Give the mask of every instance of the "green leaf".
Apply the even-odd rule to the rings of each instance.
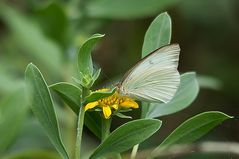
[[[207,133],[212,129],[223,122],[224,121],[233,117],[227,115],[221,112],[215,111],[208,111],[210,112],[205,112],[197,115],[189,119],[183,123],[172,132],[152,153],[151,156],[153,156],[153,157],[158,153],[163,150],[174,144],[187,143],[193,142],[194,141],[198,139]]]
[[[86,14],[89,16],[98,18],[117,19],[126,19],[141,18],[152,15],[156,14],[162,10],[177,3],[180,0],[160,0],[162,1],[154,0],[105,0],[95,0],[93,1],[89,1],[86,5]]]
[[[197,75],[197,79],[199,83],[201,89],[202,88],[203,88],[215,90],[220,90],[223,86],[223,85],[222,81],[214,77],[203,75]]]
[[[87,103],[99,100],[100,99],[105,98],[114,94],[116,90],[116,88],[113,88],[113,89],[107,92],[93,92],[88,96],[86,98],[84,103]]]
[[[153,22],[150,25],[145,35],[144,40],[141,56],[142,56],[142,58],[146,56],[150,53],[158,48],[170,43],[171,39],[171,32],[172,28],[171,23],[171,19],[169,15],[165,12],[155,18]],[[150,103],[142,102],[142,109],[141,118],[145,118],[149,108],[149,104]]]
[[[115,153],[119,153],[125,151],[129,149],[135,145],[140,143],[151,136],[152,135],[159,129],[161,125],[161,121],[160,120],[150,119],[141,119],[137,120],[131,121],[119,127],[114,131],[104,140],[102,144],[100,144],[91,156],[90,158],[93,159],[109,154]]]
[[[23,88],[21,88],[16,91],[9,96],[3,99],[1,99],[0,108],[0,132],[1,136],[0,145],[0,154],[6,150],[16,137],[20,131],[23,124],[25,120],[27,114],[26,97]]]
[[[114,114],[120,118],[128,119],[132,119],[132,117],[130,116],[128,116],[122,113],[118,112],[119,113]]]
[[[102,135],[101,134],[102,118],[102,116],[98,113],[100,112],[92,111],[86,111],[85,116],[85,118],[84,123],[87,127],[94,135],[100,139]]]
[[[145,35],[144,40],[142,51],[142,57],[145,57],[146,55],[159,48],[170,43],[171,39],[171,32],[172,28],[171,19],[167,12],[164,12],[155,18],[154,20],[150,25]]]
[[[149,108],[150,104],[151,103],[145,102],[141,102],[141,118],[146,118],[146,116],[148,112],[150,107]]]
[[[13,152],[20,147],[21,149],[21,151],[30,150],[28,149],[34,150],[48,148],[52,150],[54,149],[54,147],[47,136],[43,128],[39,122],[38,119],[33,116],[28,116],[28,117],[24,122],[23,127],[22,125],[21,130],[19,133],[18,137],[10,147],[9,146],[8,152]],[[54,151],[55,152],[57,153],[58,152]]]
[[[6,95],[6,94],[14,92],[20,88],[23,88],[24,84],[24,80],[20,79],[17,78],[12,76],[9,72],[5,72],[0,70],[0,75],[1,73],[0,80],[0,94]],[[1,66],[0,67],[4,67],[3,65]]]
[[[73,82],[75,83],[77,86],[82,87],[84,84],[83,84],[83,80],[81,75],[78,76],[79,78],[72,77]],[[80,78],[80,79],[79,79]]]
[[[27,151],[17,152],[3,157],[2,159],[59,159],[60,156],[54,152],[37,150],[38,151]]]
[[[20,47],[24,50],[26,54],[30,55],[32,59],[38,62],[49,70],[54,74],[59,73],[59,69],[61,66],[61,57],[62,51],[58,45],[52,41],[42,33],[42,31],[38,25],[32,21],[27,17],[26,17],[16,10],[8,6],[1,4],[0,7],[0,15],[1,17],[9,28],[12,34],[16,39]]]
[[[175,95],[171,101],[167,103],[151,103],[150,102],[148,111],[146,115],[146,118],[155,118],[166,115],[174,113],[186,108],[187,107],[194,101],[198,94],[199,90],[199,86],[196,78],[196,74],[193,72],[189,72],[182,75],[181,76],[181,80],[180,85]]]
[[[52,98],[46,83],[40,71],[35,65],[31,64],[29,64],[26,69],[26,80],[29,88],[30,104],[32,110],[35,115],[45,130],[48,136],[53,144],[57,150],[65,159],[69,158],[64,146],[61,140],[58,123],[53,105]]]
[[[101,69],[99,69],[96,71],[95,72],[92,78],[92,82],[94,83],[98,78],[101,72]]]
[[[72,84],[65,82],[61,82],[54,84],[49,87],[54,90],[64,101],[74,112],[78,115],[80,107],[82,91],[82,89]]]
[[[53,40],[62,45],[63,45],[66,43],[67,37],[66,38],[68,27],[68,20],[65,12],[63,6],[55,2],[53,2],[43,8],[44,7],[42,7],[36,11],[36,18],[41,26],[41,27],[47,36],[51,38]]]
[[[89,38],[81,47],[78,54],[78,68],[80,73],[82,73],[83,77],[86,78],[88,77],[86,76],[91,76],[87,78],[90,78],[93,74],[93,67],[91,55],[91,52],[93,48],[100,38],[101,40],[101,38],[105,36],[101,34],[95,34]],[[84,77],[85,76],[87,77]],[[90,80],[92,79],[89,79]]]

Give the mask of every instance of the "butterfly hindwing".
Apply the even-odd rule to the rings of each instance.
[[[152,53],[147,56],[135,65],[125,76],[123,80],[120,85],[120,92],[125,95],[135,98],[144,100],[152,102],[157,102],[161,101],[166,103],[171,100],[176,92],[180,82],[180,76],[177,70],[179,58],[180,48],[178,44],[171,44],[173,45],[168,45],[158,49]]]

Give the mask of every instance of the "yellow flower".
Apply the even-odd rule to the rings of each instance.
[[[112,114],[112,110],[117,110],[121,108],[137,108],[139,107],[137,103],[132,99],[126,96],[122,96],[117,92],[114,93],[114,94],[108,97],[92,102],[88,103],[85,107],[85,111],[86,111],[93,108],[98,107],[102,108],[104,116],[106,119],[110,118],[111,114]],[[104,88],[106,89],[102,89],[95,91],[98,92],[106,92],[110,90],[108,89]]]

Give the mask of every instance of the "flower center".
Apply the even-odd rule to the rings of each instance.
[[[125,97],[120,97],[122,96],[118,95],[118,93],[117,93],[113,94],[113,95],[99,100],[98,102],[104,105],[110,105],[119,104],[123,103],[126,99]]]
[[[132,99],[126,96],[122,96],[117,92],[114,93],[114,94],[108,97],[103,98],[93,102],[88,103],[85,107],[85,111],[88,111],[86,110],[91,109],[96,107],[100,107],[103,111],[104,117],[107,119],[111,116],[112,112],[122,108],[125,109],[133,108],[137,108],[139,107],[137,103]],[[110,90],[108,89],[99,89],[94,92],[106,92]]]

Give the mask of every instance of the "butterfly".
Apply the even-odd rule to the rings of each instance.
[[[167,45],[160,48],[154,51],[140,61],[133,67],[124,75],[122,80],[118,83],[117,88],[118,92],[122,95],[126,96],[140,100],[152,102],[158,102],[160,101],[166,103],[172,99],[175,94],[180,83],[180,75],[177,69],[178,67],[180,48],[178,44],[170,44],[172,45]]]

